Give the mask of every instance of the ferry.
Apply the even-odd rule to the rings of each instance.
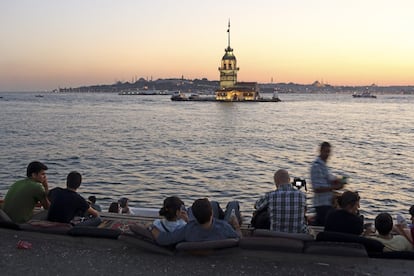
[[[130,90],[126,91],[122,91],[117,94],[121,95],[155,95],[162,94],[158,91],[154,90]]]
[[[363,92],[361,93],[355,93],[351,95],[355,98],[377,98],[376,95],[374,95],[369,92]]]

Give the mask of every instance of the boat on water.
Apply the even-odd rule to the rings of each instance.
[[[158,95],[163,94],[159,91],[155,90],[130,90],[126,91],[122,91],[117,94],[121,95]]]
[[[351,95],[355,98],[377,98],[376,95],[371,94],[373,93],[367,92],[364,92],[360,93],[355,93]]]
[[[171,96],[171,100],[174,101],[186,101],[190,100],[186,97],[186,95],[180,91],[177,92],[176,92]]]

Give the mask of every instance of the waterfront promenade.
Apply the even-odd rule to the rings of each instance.
[[[242,250],[237,249],[219,252],[210,256],[168,256],[160,255],[141,250],[133,245],[120,240],[116,240],[76,237],[10,230],[0,228],[0,264],[3,275],[75,275],[80,273],[98,275],[337,275],[410,275],[414,267],[414,261],[404,260],[392,260],[296,254],[290,253]],[[19,240],[29,241],[32,245],[32,249],[17,249],[16,245]]]

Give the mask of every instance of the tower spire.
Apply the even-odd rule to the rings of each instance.
[[[227,29],[228,37],[228,48],[230,48],[230,20],[229,18],[228,25],[228,31]]]

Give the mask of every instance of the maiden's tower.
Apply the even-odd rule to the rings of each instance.
[[[215,92],[216,97],[216,101],[255,101],[259,99],[259,93],[258,86],[257,82],[237,82],[237,72],[239,71],[239,67],[237,67],[237,60],[230,45],[230,22],[229,20],[227,32],[228,38],[228,45],[223,56],[221,61],[221,65],[218,69],[220,73],[220,88]]]

